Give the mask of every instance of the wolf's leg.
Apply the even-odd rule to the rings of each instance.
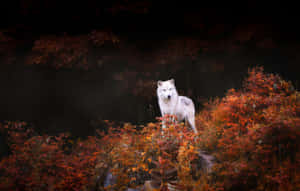
[[[173,124],[176,125],[177,123],[176,116],[174,114],[171,119],[172,119]]]
[[[162,120],[162,128],[165,129],[166,127],[166,125],[165,120]]]
[[[161,109],[161,114],[162,122],[161,120],[162,124],[162,129],[165,129],[166,128],[165,121],[165,114]]]
[[[187,117],[187,122],[188,122],[190,126],[196,134],[198,133],[196,128],[195,125],[195,117],[192,115]]]
[[[166,127],[166,123],[164,119],[162,120],[162,124],[161,137],[164,138],[165,138],[165,135],[164,130]]]

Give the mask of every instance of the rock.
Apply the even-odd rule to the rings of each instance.
[[[106,188],[106,187],[114,185],[116,182],[116,177],[112,175],[113,174],[109,171],[108,170],[107,175],[104,182],[104,188]]]
[[[200,158],[201,156],[202,162],[202,167],[201,167],[204,171],[209,173],[210,172],[211,172],[212,167],[214,163],[213,160],[214,162],[214,156],[206,154],[206,153],[200,150],[199,153]]]
[[[154,188],[151,184],[151,181],[149,180],[150,181],[145,181],[144,186],[144,190],[142,191],[152,191],[158,188]]]
[[[141,191],[141,189],[135,188],[137,189],[129,188],[128,187],[127,191]]]
[[[116,177],[109,171],[108,170],[107,175],[104,182],[104,188],[106,188],[110,186],[113,186],[116,182]],[[140,191],[143,189],[137,188],[127,188],[127,190],[125,191]]]

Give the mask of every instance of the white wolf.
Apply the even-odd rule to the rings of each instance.
[[[178,121],[183,121],[184,119],[194,131],[197,134],[197,130],[195,126],[195,109],[193,101],[189,98],[184,96],[179,96],[176,89],[175,84],[175,80],[173,79],[169,79],[171,80],[163,81],[158,81],[157,84],[158,86],[157,91],[158,101],[160,109],[162,116],[166,115],[167,114],[176,116]]]

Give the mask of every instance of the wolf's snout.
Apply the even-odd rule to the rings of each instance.
[[[170,99],[171,97],[169,94],[167,98]]]

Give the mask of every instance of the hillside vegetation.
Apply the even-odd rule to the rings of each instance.
[[[55,136],[40,135],[31,128],[26,122],[14,121],[8,121],[0,124],[0,129],[10,149],[10,154],[0,160],[0,190],[109,190],[125,190],[129,188],[150,189],[145,183],[151,181],[151,190],[168,190],[172,188],[179,190],[229,190],[233,191],[244,190],[250,190],[295,191],[300,189],[300,94],[291,84],[277,75],[264,73],[262,68],[249,69],[249,74],[244,81],[243,88],[239,90],[230,89],[225,97],[213,99],[206,103],[204,109],[196,115],[196,125],[199,132],[197,136],[183,124],[175,124],[169,120],[167,129],[161,130],[161,118],[155,123],[150,123],[139,129],[129,123],[121,127],[114,127],[111,122],[107,122],[108,132],[98,130],[96,136],[91,136],[83,140],[79,139],[74,139],[66,133]],[[214,158],[212,168],[208,168],[208,164],[204,162],[202,152]],[[113,173],[114,185],[105,183],[108,172]]]

